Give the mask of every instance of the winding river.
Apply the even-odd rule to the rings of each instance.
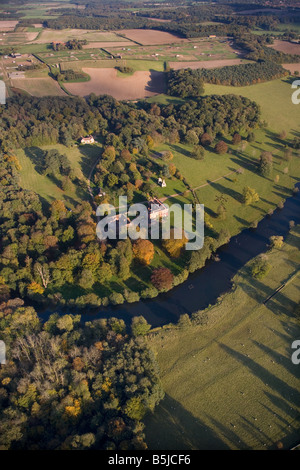
[[[259,254],[267,250],[267,245],[270,237],[274,235],[287,236],[289,229],[289,222],[293,220],[296,224],[300,224],[300,190],[297,194],[286,199],[283,209],[276,209],[273,214],[262,219],[256,229],[246,229],[236,236],[232,237],[229,243],[217,250],[219,261],[209,260],[203,268],[190,275],[186,281],[168,292],[164,293],[153,299],[148,299],[130,304],[128,303],[117,306],[109,306],[91,310],[76,310],[76,313],[82,313],[83,320],[86,321],[113,316],[122,319],[129,324],[134,316],[143,315],[150,324],[155,327],[170,323],[176,323],[180,315],[186,313],[190,314],[198,310],[204,309],[217,301],[218,297],[231,289],[233,277],[242,266]],[[66,307],[66,309],[58,308],[47,309],[42,311],[37,309],[40,317],[45,320],[52,312],[69,313],[72,309]],[[299,189],[300,182],[296,185]]]

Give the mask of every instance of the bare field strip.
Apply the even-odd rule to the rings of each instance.
[[[12,79],[11,81],[13,87],[23,90],[33,96],[39,97],[48,96],[67,96],[64,92],[60,87],[57,82],[49,77],[45,78],[30,78]]]
[[[267,47],[270,47],[278,51],[289,54],[293,54],[300,55],[300,44],[296,44],[285,41],[278,40],[274,40],[274,44]]]
[[[163,44],[180,43],[189,42],[189,39],[182,38],[170,33],[154,30],[145,30],[134,29],[130,30],[124,30],[117,32],[123,35],[133,41],[135,41],[143,45],[156,45]]]
[[[141,71],[135,72],[132,76],[123,78],[117,76],[117,70],[110,68],[103,69],[85,68],[81,70],[92,78],[89,82],[64,84],[65,88],[74,95],[83,96],[87,96],[92,93],[99,94],[108,94],[119,100],[132,100],[149,97],[164,92],[165,90],[165,77],[163,72],[151,71],[153,72]]]
[[[34,42],[37,44],[50,43],[54,40],[64,42],[73,39],[83,40],[85,39],[89,42],[101,42],[105,43],[126,41],[113,32],[103,32],[94,30],[80,29],[70,29],[60,30],[44,29],[41,34],[37,41]]]
[[[293,63],[291,64],[282,64],[282,68],[283,67],[288,70],[292,73],[296,73],[294,72],[298,71],[300,75],[300,63],[296,64],[298,63]]]
[[[169,64],[171,68],[175,70],[187,68],[193,69],[197,69],[202,68],[209,69],[227,66],[239,65],[245,62],[241,59],[222,59],[220,60],[201,61],[179,62],[170,62]]]
[[[0,31],[4,31],[4,32],[13,30],[18,23],[19,22],[18,20],[14,21],[13,20],[9,20],[7,21],[0,21]]]
[[[90,42],[86,45],[83,46],[83,49],[104,48],[110,47],[117,47],[128,46],[133,43],[130,42],[132,41],[121,40],[123,41],[116,41],[96,42]]]

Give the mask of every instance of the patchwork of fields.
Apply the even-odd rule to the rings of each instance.
[[[183,39],[171,33],[152,30],[99,31],[82,29],[71,29],[59,30],[43,29],[38,23],[36,28],[20,28],[16,31],[8,34],[0,32],[0,39],[3,45],[14,45],[18,53],[22,54],[21,58],[13,62],[22,66],[29,56],[33,62],[43,62],[49,67],[48,72],[53,67],[58,71],[72,70],[78,72],[83,72],[87,69],[91,70],[89,83],[64,83],[65,88],[71,93],[86,96],[90,93],[108,93],[118,99],[130,99],[145,98],[165,91],[165,80],[156,72],[163,72],[168,65],[174,68],[196,68],[203,67],[208,68],[220,66],[238,64],[243,62],[239,52],[234,50],[230,40],[216,38],[212,39],[204,38]],[[49,73],[49,81],[42,80],[39,87],[36,80],[31,85],[27,79],[41,79],[39,71],[26,72],[24,80],[18,79],[17,83],[7,81],[7,85],[37,96],[61,94],[56,82],[51,85],[51,81],[55,82]],[[63,49],[56,52],[51,45],[54,37],[57,43],[64,43],[72,39],[88,41],[80,50],[73,50]],[[131,72],[127,74],[105,69],[117,68],[121,67],[129,67]],[[6,60],[8,73],[11,60]]]

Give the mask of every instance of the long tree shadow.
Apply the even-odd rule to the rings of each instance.
[[[219,183],[210,182],[210,184],[211,186],[222,194],[225,194],[231,197],[237,201],[240,202],[242,202],[242,197],[240,193],[231,188],[229,188]]]
[[[96,162],[98,158],[102,155],[103,149],[97,146],[90,145],[86,145],[84,146],[80,146],[79,149],[82,156],[80,164],[83,175],[87,178],[89,177],[91,169]]]
[[[199,450],[229,450],[228,446],[224,441],[221,434],[217,433],[205,423],[198,418],[195,417],[178,402],[168,395],[164,399],[156,408],[154,414],[146,416],[144,421],[146,425],[145,431],[146,437],[146,441],[150,450],[186,450],[190,449]],[[230,430],[223,426],[223,433],[228,434],[229,438],[236,438],[230,434]],[[221,423],[217,423],[220,429],[222,427]]]
[[[35,167],[35,170],[40,174],[42,174],[43,170],[43,162],[45,154],[45,153],[41,148],[37,147],[27,147],[29,148],[25,148],[25,155],[31,160]]]
[[[219,343],[220,347],[227,353],[233,357],[245,367],[249,369],[253,374],[265,384],[276,392],[281,394],[282,398],[286,399],[293,405],[298,405],[298,390],[294,388],[282,380],[281,378],[277,377],[264,367],[259,364],[249,357],[245,357],[245,355],[231,348],[223,343]]]

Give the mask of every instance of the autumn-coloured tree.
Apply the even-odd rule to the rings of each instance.
[[[175,233],[174,229],[171,229],[170,234],[170,238],[168,239],[164,239],[162,242],[163,247],[164,247],[171,257],[175,258],[179,257],[181,253],[183,248],[187,242],[188,240],[185,235],[183,231],[180,238],[175,238],[176,233]]]
[[[132,157],[128,149],[123,149],[121,152],[121,158],[125,160],[128,164],[130,162]]]
[[[152,283],[159,291],[168,290],[172,287],[174,277],[172,273],[168,268],[161,267],[154,269],[154,270],[151,276],[151,281]]]
[[[139,238],[133,245],[133,253],[135,257],[141,264],[148,265],[150,264],[154,256],[154,247],[151,241],[144,239]]]
[[[38,283],[33,281],[33,282],[30,283],[27,288],[29,292],[36,294],[43,294],[44,290],[44,288]]]
[[[168,167],[169,171],[169,174],[172,176],[174,176],[177,170],[175,165],[174,164],[170,164]]]
[[[173,160],[174,156],[172,152],[170,151],[164,151],[163,154],[162,159],[165,161],[169,161]]]
[[[212,138],[208,133],[204,133],[201,137],[200,141],[201,141],[202,146],[206,147],[210,145],[211,145],[213,139]]]
[[[233,137],[232,143],[234,144],[232,145],[239,145],[237,144],[241,143],[241,141],[242,139],[240,134],[239,133],[235,133]]]
[[[51,215],[54,219],[58,220],[63,218],[66,217],[67,211],[64,202],[60,200],[56,200],[52,202],[51,207]]]
[[[223,141],[222,140],[220,141],[216,144],[215,149],[218,154],[225,154],[227,152],[228,148],[227,144]]]

